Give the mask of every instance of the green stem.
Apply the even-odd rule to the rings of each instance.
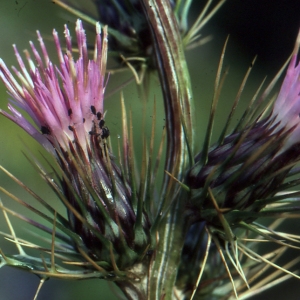
[[[152,34],[155,51],[157,67],[159,74],[163,92],[166,119],[167,135],[167,151],[165,169],[169,172],[176,178],[181,179],[187,160],[186,137],[193,149],[193,140],[192,136],[193,120],[192,112],[193,110],[191,85],[181,38],[177,22],[168,0],[141,0]],[[167,187],[169,183],[170,178],[167,174],[164,179],[164,191],[161,198],[164,198],[167,191]],[[186,133],[183,129],[182,122],[184,122],[186,127]]]
[[[178,268],[180,263],[181,253],[187,226],[185,224],[182,211],[182,201],[178,201],[172,208],[165,220],[161,225],[157,234],[158,241],[157,248],[153,256],[153,263],[150,267],[150,272],[148,296],[148,300],[162,300],[181,299],[178,295],[175,297],[175,285]]]
[[[193,150],[193,119],[192,114],[193,110],[191,86],[181,37],[176,18],[171,8],[169,0],[140,0],[151,32],[156,58],[156,64],[162,88],[166,118],[167,138],[166,160],[164,169],[181,182],[189,160],[188,149]],[[118,284],[129,299],[167,300],[174,299],[175,283],[187,226],[183,211],[186,198],[186,192],[182,190],[177,182],[165,173],[161,195],[160,207],[157,212],[157,217],[152,228],[152,237],[154,241],[151,246],[153,250],[152,258],[146,267],[148,271],[143,279],[144,284],[126,281]]]
[[[153,44],[155,48],[156,62],[163,93],[166,119],[167,137],[167,143],[165,169],[177,179],[182,180],[188,161],[187,140],[192,151],[193,147],[193,122],[192,111],[193,111],[191,86],[180,33],[176,19],[168,0],[141,0],[146,18],[152,34]],[[149,279],[148,299],[158,300],[162,299],[166,300],[174,298],[175,283],[186,229],[183,212],[186,195],[184,191],[178,192],[179,184],[165,173],[161,198],[161,205],[157,214],[156,225],[152,232],[157,244],[154,251],[152,264],[150,264]]]
[[[144,281],[126,280],[122,281],[117,281],[115,282],[116,284],[122,291],[126,297],[127,300],[147,300],[147,284],[144,283]]]

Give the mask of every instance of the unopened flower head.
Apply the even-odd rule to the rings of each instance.
[[[107,53],[107,31],[104,27],[102,40],[99,24],[96,24],[96,35],[93,59],[89,59],[86,38],[82,24],[79,19],[76,24],[76,33],[79,56],[77,60],[73,59],[71,36],[65,25],[66,53],[63,54],[57,33],[54,29],[53,34],[59,61],[59,66],[55,66],[50,59],[39,31],[38,37],[42,51],[42,58],[31,41],[30,44],[36,63],[31,58],[28,51],[24,51],[30,68],[27,69],[16,47],[14,46],[16,56],[20,67],[20,71],[13,67],[14,72],[20,81],[18,83],[1,59],[0,66],[0,75],[12,98],[9,108],[12,114],[2,111],[1,113],[19,125],[31,135],[49,151],[54,154],[62,171],[61,187],[54,188],[67,208],[70,229],[76,233],[83,242],[82,246],[75,242],[74,248],[87,253],[92,259],[110,262],[115,259],[121,266],[127,266],[137,259],[136,249],[143,252],[148,239],[143,234],[143,230],[148,228],[147,217],[142,213],[139,241],[135,240],[136,236],[134,226],[136,219],[136,214],[131,201],[132,194],[130,186],[114,161],[107,145],[109,130],[105,125],[104,118],[104,106],[105,76]],[[27,112],[34,121],[38,129],[25,119],[20,112],[15,109],[13,104]]]
[[[224,210],[227,217],[231,224],[236,224],[242,220],[248,222],[255,220],[258,216],[260,211],[268,202],[260,201],[268,198],[272,198],[275,194],[283,189],[283,183],[290,170],[295,166],[299,159],[300,135],[299,117],[300,109],[300,64],[296,62],[300,43],[300,34],[299,34],[289,66],[278,96],[268,117],[263,119],[259,118],[253,122],[225,137],[222,141],[211,147],[206,158],[201,151],[195,158],[195,164],[187,174],[187,183],[194,191],[194,199],[193,203],[202,208],[197,218],[209,220],[213,224],[220,226],[219,218],[205,213],[204,207],[208,209],[214,207],[211,197],[215,198],[219,208]],[[238,211],[245,211],[249,212],[248,217],[244,214],[239,215]],[[209,188],[211,192],[207,193]]]
[[[102,24],[107,24],[111,28],[115,29],[119,36],[121,34],[131,39],[131,43],[124,45],[124,37],[122,41],[113,35],[109,42],[111,49],[122,53],[127,57],[132,55],[146,57],[152,52],[152,48],[151,33],[143,13],[143,9],[140,1],[132,0],[126,2],[117,0],[113,3],[109,0],[103,1],[95,1],[98,13],[99,19]],[[174,9],[175,4],[173,0],[169,0],[170,4]]]

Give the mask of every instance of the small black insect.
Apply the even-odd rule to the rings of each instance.
[[[99,112],[97,112],[96,116],[97,114],[97,119],[100,120],[102,116],[103,115]]]
[[[95,106],[91,105],[93,106],[90,107],[92,114],[96,115],[96,110]]]
[[[92,136],[96,136],[96,137],[100,136],[100,133],[99,133],[95,131],[91,130],[90,132],[89,130],[89,134]]]
[[[71,116],[72,114],[72,109],[70,107],[68,110],[68,116]]]
[[[49,128],[46,126],[41,126],[41,130],[42,134],[46,134],[49,135],[51,133]]]
[[[72,126],[68,126],[68,129],[73,132],[74,131],[74,127]]]
[[[107,127],[103,127],[102,129],[102,133],[101,138],[103,139],[108,137],[110,132],[109,133],[109,129]]]
[[[105,123],[105,121],[104,120],[100,120],[99,125],[100,129],[102,129]]]

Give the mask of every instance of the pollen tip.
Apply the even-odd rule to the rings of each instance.
[[[79,19],[77,19],[76,24],[76,29],[75,27],[76,32],[78,30],[83,30],[82,21]]]
[[[65,37],[69,37],[70,36],[70,32],[66,23],[64,26],[64,31]]]
[[[300,28],[298,34],[297,39],[295,44],[294,53],[292,54],[297,55],[299,50],[300,44]]]
[[[97,35],[101,34],[101,27],[99,22],[96,22],[96,33]]]

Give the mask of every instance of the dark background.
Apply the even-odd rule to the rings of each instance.
[[[251,57],[258,55],[258,61],[270,66],[266,70],[269,74],[269,70],[274,72],[281,67],[282,63],[289,55],[293,48],[296,37],[300,27],[300,1],[292,0],[286,0],[282,1],[278,0],[269,1],[265,0],[228,0],[219,12],[215,19],[210,23],[212,29],[221,34],[230,34],[230,41],[233,41],[238,48],[241,54]]]

